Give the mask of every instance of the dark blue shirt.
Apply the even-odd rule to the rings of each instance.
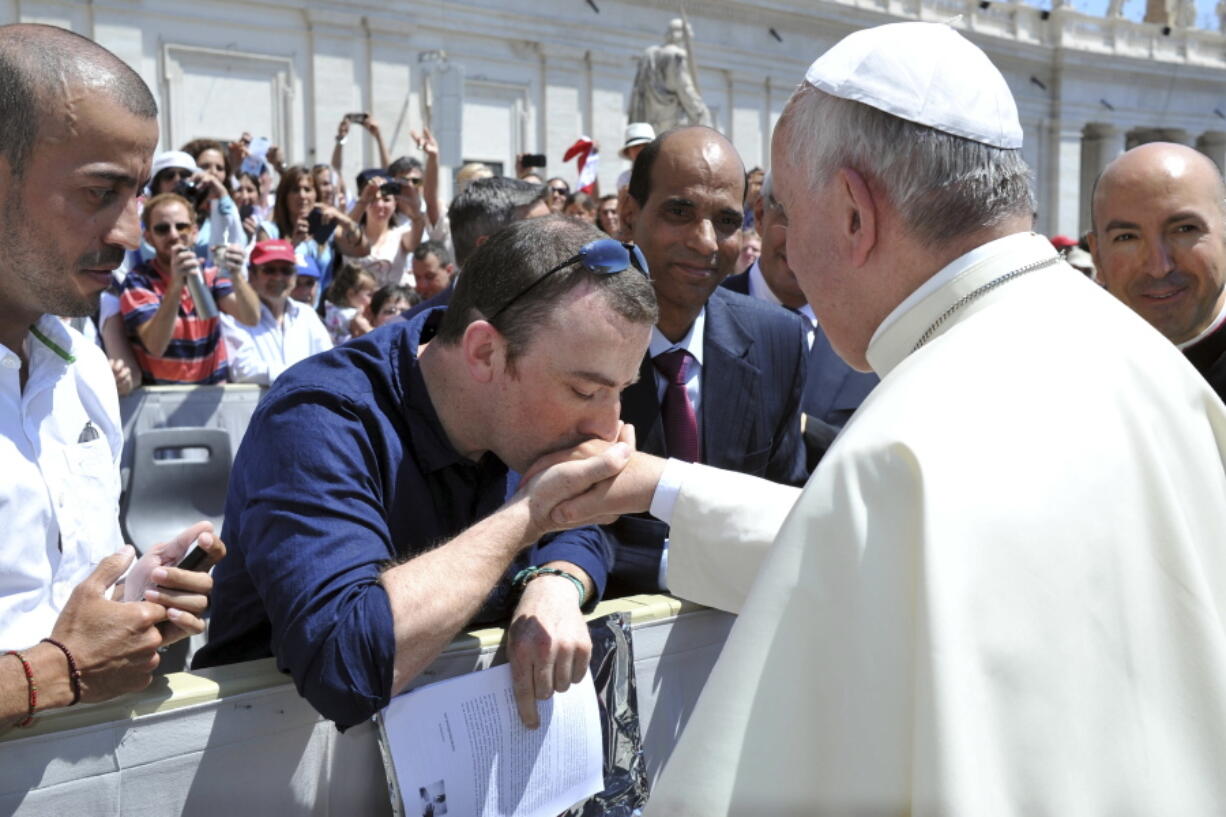
[[[389,703],[396,645],[388,596],[377,580],[382,570],[449,540],[502,505],[509,492],[507,467],[489,452],[477,463],[463,457],[450,445],[433,406],[416,355],[423,324],[440,316],[442,310],[391,324],[351,342],[298,363],[278,378],[255,412],[232,469],[222,535],[230,553],[216,568],[209,641],[193,661],[196,669],[275,655],[279,669],[292,675],[300,693],[342,729],[362,721]],[[505,623],[515,603],[509,580],[521,567],[564,559],[585,570],[601,594],[613,552],[602,530],[592,527],[559,534],[522,552],[491,593],[473,624]]]

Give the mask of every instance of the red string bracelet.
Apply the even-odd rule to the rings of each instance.
[[[62,643],[50,637],[41,639],[42,642],[47,642],[60,649],[66,657],[69,670],[69,676],[73,697],[69,706],[77,704],[81,698],[81,681],[82,675],[77,665],[73,656],[67,647]]]
[[[37,685],[35,681],[31,665],[21,652],[14,650],[9,650],[4,654],[16,656],[21,663],[27,682],[29,694],[27,718],[16,725],[20,727],[28,727],[33,723],[37,702]]]

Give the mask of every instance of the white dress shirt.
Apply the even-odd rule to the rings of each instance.
[[[699,314],[685,336],[676,343],[669,341],[654,325],[648,353],[653,360],[659,355],[677,349],[684,349],[691,355],[692,359],[686,369],[686,390],[694,409],[699,435],[701,440],[702,418],[700,410],[700,386],[703,355],[703,342],[705,327],[705,306]],[[666,577],[667,573],[669,539],[665,537],[658,577],[661,588],[667,589]],[[658,369],[654,369],[658,401],[662,404],[668,382]],[[682,465],[689,464],[679,460],[674,460]],[[673,498],[675,502],[675,488]]]
[[[0,649],[23,649],[49,635],[73,588],[89,575],[98,562],[124,545],[118,524],[119,470],[122,436],[115,382],[103,352],[54,316],[43,316],[24,338],[30,364],[24,390],[20,384],[21,360],[17,352],[0,345],[0,528]]]
[[[649,355],[653,360],[659,355],[677,349],[683,349],[691,355],[692,359],[687,366],[686,375],[686,390],[694,409],[699,431],[702,427],[700,378],[703,358],[703,341],[705,326],[705,306],[691,325],[689,332],[679,341],[674,343],[666,338],[657,327],[653,327],[649,350]],[[666,378],[657,369],[654,370],[657,389],[657,398],[662,403],[668,383]]]
[[[304,304],[288,299],[282,320],[279,324],[267,306],[261,301],[260,322],[254,327],[248,326],[223,313],[220,317],[223,337],[227,346],[231,379],[235,382],[269,385],[284,371],[298,361],[315,354],[333,348],[332,340],[318,315]]]

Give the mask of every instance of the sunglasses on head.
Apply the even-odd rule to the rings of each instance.
[[[173,225],[177,232],[182,233],[187,232],[193,225],[190,223],[185,222],[183,223],[161,223],[153,225],[151,229],[156,235],[163,236],[168,234]]]
[[[646,260],[641,251],[636,245],[622,242],[611,238],[593,240],[582,246],[577,254],[557,265],[530,283],[490,314],[485,320],[492,322],[503,312],[537,285],[559,271],[577,263],[589,272],[598,275],[611,275],[623,272],[633,267],[650,282],[651,278]]]

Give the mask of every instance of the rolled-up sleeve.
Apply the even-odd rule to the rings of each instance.
[[[389,703],[395,652],[393,619],[388,596],[378,580],[382,569],[395,555],[381,502],[380,469],[364,413],[337,396],[316,393],[302,396],[290,412],[266,411],[245,444],[235,470],[246,483],[246,502],[235,510],[248,574],[270,621],[270,645],[280,670],[290,673],[300,693],[324,716],[344,728],[364,720]]]

